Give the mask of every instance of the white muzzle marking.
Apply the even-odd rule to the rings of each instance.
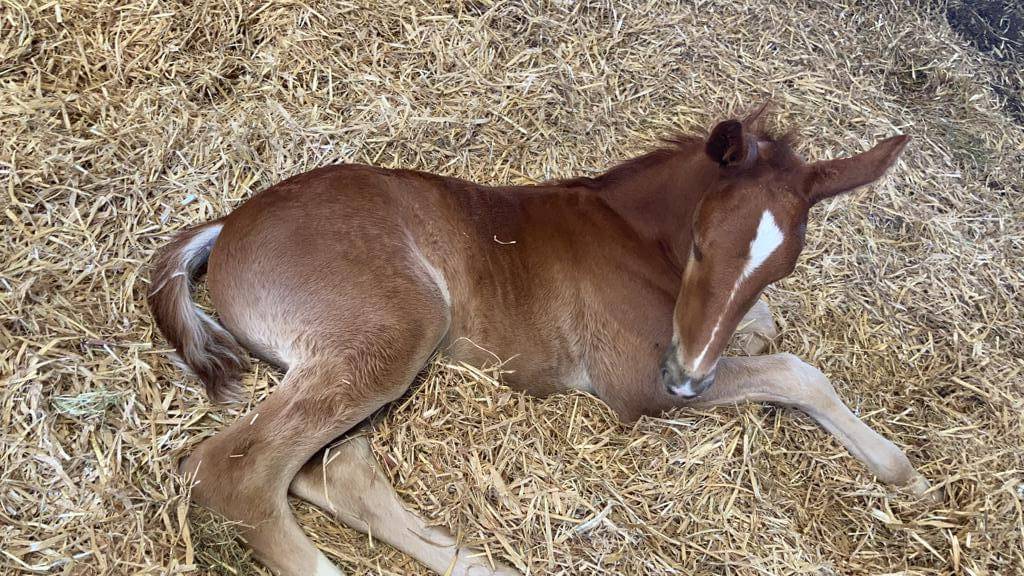
[[[784,237],[771,210],[765,210],[762,214],[756,233],[750,244],[747,260],[741,273],[734,283],[726,303],[718,317],[707,342],[700,353],[689,368],[690,372],[695,374],[701,366],[712,343],[716,338],[720,328],[722,319],[731,306],[740,286],[752,274],[773,254],[784,241]]]

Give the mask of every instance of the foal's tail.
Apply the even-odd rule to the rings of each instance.
[[[172,242],[158,252],[154,260],[148,302],[152,314],[160,331],[177,350],[171,359],[193,373],[204,383],[208,397],[213,401],[220,402],[236,398],[240,390],[240,375],[250,365],[245,351],[235,338],[216,321],[197,307],[191,297],[191,281],[205,271],[206,262],[223,225],[220,221],[214,221],[187,230],[177,235]]]

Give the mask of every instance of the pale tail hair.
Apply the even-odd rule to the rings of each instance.
[[[176,362],[196,375],[204,383],[208,397],[213,401],[222,402],[237,398],[241,389],[241,374],[249,368],[249,361],[246,352],[236,339],[215,320],[198,308],[192,298],[192,282],[205,271],[206,262],[223,225],[220,221],[213,221],[181,232],[165,247],[157,253],[153,265],[148,303],[160,331],[176,351]]]

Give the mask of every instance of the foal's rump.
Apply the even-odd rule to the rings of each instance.
[[[420,251],[408,227],[409,210],[398,198],[411,190],[395,190],[396,180],[408,186],[408,179],[366,167],[351,165],[327,167],[296,176],[256,195],[225,218],[184,232],[158,256],[150,302],[161,330],[178,351],[184,364],[202,379],[212,400],[231,399],[246,363],[242,346],[261,358],[286,369],[323,352],[322,348],[344,343],[350,334],[386,338],[422,324],[448,323],[449,294],[443,275]],[[188,283],[206,268],[210,297],[224,328],[192,304]],[[426,182],[410,182],[419,187],[420,217],[428,218],[435,190]]]

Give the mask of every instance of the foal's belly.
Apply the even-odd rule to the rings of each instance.
[[[556,307],[526,318],[494,309],[490,312],[496,316],[483,321],[460,322],[459,310],[452,310],[452,328],[440,348],[441,352],[454,361],[481,367],[501,366],[503,384],[538,397],[560,392],[579,391],[605,399],[650,378],[657,373],[661,359],[671,337],[671,307],[649,299],[631,303],[630,307],[602,306],[600,311],[588,310],[585,322]]]
[[[452,361],[486,369],[495,368],[499,370],[501,382],[513,389],[541,397],[576,388],[593,393],[588,379],[580,376],[584,371],[582,358],[568,350],[562,349],[540,340],[520,339],[516,341],[512,338],[453,332],[442,344],[439,351]]]

